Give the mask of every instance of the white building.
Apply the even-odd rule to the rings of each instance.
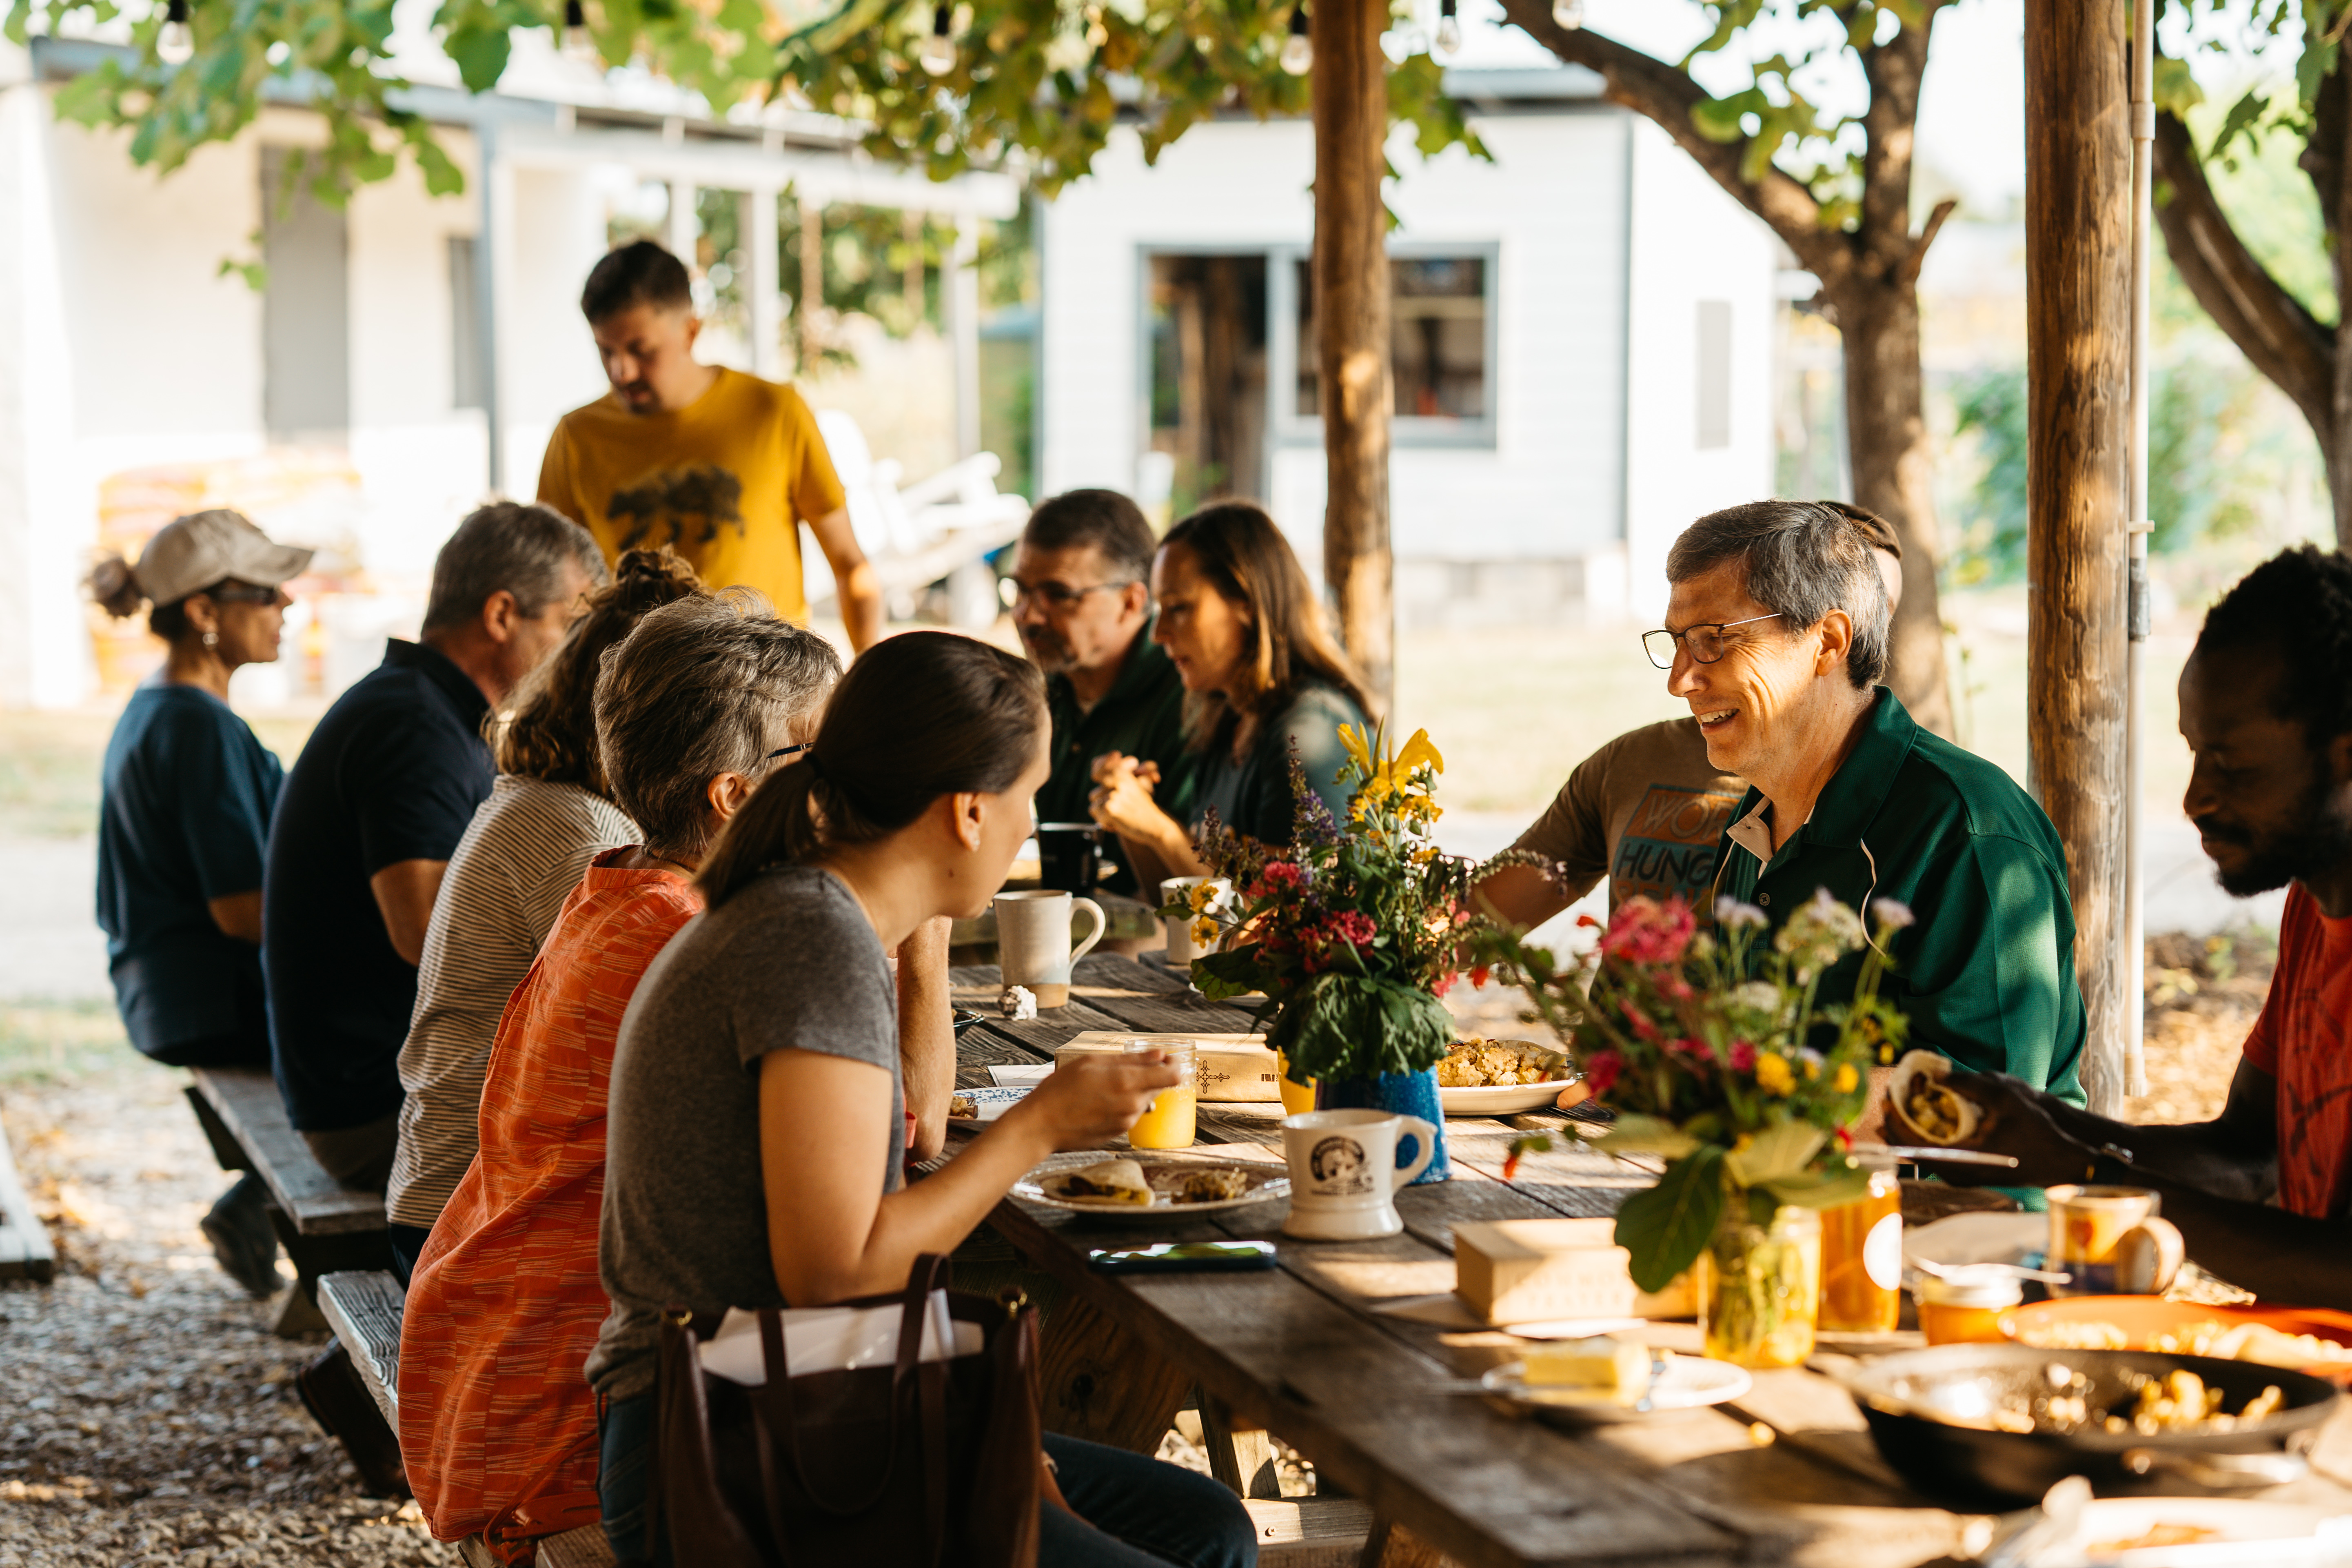
[[[1492,163],[1454,150],[1423,161],[1403,136],[1391,145],[1396,384],[1391,507],[1400,616],[1409,624],[1656,615],[1664,601],[1663,557],[1675,533],[1702,511],[1772,493],[1770,399],[1778,245],[1648,121],[1602,101],[1591,72],[1558,68],[1449,71],[1447,89],[1468,105]],[[1318,554],[1325,475],[1315,396],[1307,261],[1312,240],[1313,137],[1308,124],[1229,119],[1196,126],[1148,168],[1129,134],[1043,213],[1042,488],[1104,485],[1181,504],[1218,490],[1264,499],[1305,556]]]
[[[799,113],[718,121],[688,115],[662,85],[577,65],[525,34],[499,94],[471,98],[425,40],[404,55],[415,109],[437,121],[469,184],[462,199],[432,198],[410,167],[334,210],[268,197],[285,156],[321,136],[312,114],[280,106],[165,178],[131,163],[123,139],[57,121],[55,89],[120,46],[65,39],[0,50],[0,705],[70,706],[155,655],[135,623],[98,636],[77,585],[97,547],[136,548],[173,513],[237,504],[279,536],[321,546],[321,584],[298,605],[287,661],[242,673],[252,699],[338,689],[375,662],[383,632],[413,625],[433,553],[461,515],[492,489],[529,494],[552,420],[604,388],[575,300],[615,211],[666,185],[673,247],[690,249],[696,190],[740,193],[748,321],[727,360],[773,374],[779,362],[778,192],[977,218],[1011,216],[1019,198],[1012,180],[976,174],[942,185],[857,157],[838,121]],[[1496,163],[1395,151],[1399,417],[1391,483],[1400,603],[1408,621],[1655,615],[1664,545],[1698,511],[1769,493],[1774,248],[1766,233],[1644,121],[1602,102],[1589,73],[1555,68],[1454,72]],[[1264,498],[1310,560],[1318,553],[1323,477],[1311,374],[1300,383],[1303,264],[1311,237],[1312,132],[1305,121],[1202,123],[1147,170],[1130,135],[1044,211],[1035,424],[1044,490],[1108,484],[1165,505],[1223,490]],[[967,268],[953,289],[960,445],[977,444],[977,297]],[[220,269],[228,259],[266,264],[264,289]]]

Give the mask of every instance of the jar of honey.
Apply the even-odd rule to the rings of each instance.
[[[1902,1221],[1895,1158],[1881,1148],[1853,1150],[1853,1158],[1866,1171],[1868,1194],[1853,1202],[1822,1211],[1822,1289],[1819,1325],[1824,1331],[1862,1333],[1887,1333],[1898,1328],[1902,1264]]]
[[[2022,1291],[2017,1278],[2005,1272],[1989,1270],[1946,1277],[1924,1278],[1917,1291],[1919,1324],[1929,1344],[2004,1342],[1998,1321],[2000,1315],[2021,1304]]]

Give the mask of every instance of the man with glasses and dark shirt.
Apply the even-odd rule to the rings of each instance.
[[[1046,500],[1036,508],[1021,538],[1013,574],[1013,620],[1031,659],[1045,673],[1052,729],[1051,773],[1034,799],[1039,822],[1087,822],[1095,762],[1112,753],[1138,758],[1152,780],[1179,763],[1182,742],[1182,686],[1165,651],[1152,641],[1149,575],[1157,541],[1140,511],[1128,497],[1108,489],[1077,489]],[[1118,892],[1136,891],[1113,839],[1106,852],[1104,885]]]

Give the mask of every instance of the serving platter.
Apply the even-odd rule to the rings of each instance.
[[[1450,1116],[1492,1116],[1553,1106],[1559,1093],[1576,1080],[1564,1079],[1529,1084],[1454,1088],[1440,1087],[1439,1094],[1444,1113]]]
[[[2340,1563],[2352,1549],[2352,1518],[2320,1508],[2257,1500],[2191,1497],[2097,1499],[2085,1504],[2073,1531],[2033,1554],[2034,1568],[2200,1568],[2208,1564],[2260,1563],[2266,1568],[2325,1562]],[[2165,1534],[2195,1535],[2178,1543],[2137,1545]],[[2259,1554],[2246,1550],[2259,1542]]]
[[[1484,1391],[1570,1423],[1582,1425],[1606,1425],[1635,1420],[1653,1415],[1702,1408],[1740,1397],[1753,1388],[1753,1375],[1747,1370],[1719,1360],[1668,1353],[1654,1359],[1652,1387],[1643,1400],[1629,1405],[1586,1389],[1567,1386],[1531,1384],[1525,1380],[1525,1362],[1511,1362],[1489,1370],[1480,1380]]]
[[[1013,1197],[1065,1213],[1122,1222],[1155,1223],[1181,1220],[1288,1196],[1291,1185],[1285,1167],[1234,1163],[1153,1161],[1121,1151],[1073,1152],[1053,1156],[1026,1173],[1012,1189]],[[1074,1201],[1050,1194],[1041,1184],[1058,1174],[1118,1158],[1135,1158],[1158,1195],[1151,1206]],[[1244,1197],[1203,1203],[1175,1204],[1167,1194],[1187,1173],[1203,1169],[1238,1169],[1245,1173],[1249,1185]]]

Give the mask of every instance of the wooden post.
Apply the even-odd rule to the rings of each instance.
[[[746,304],[754,374],[770,380],[782,380],[783,356],[780,271],[778,193],[772,188],[743,193],[739,201],[739,221],[748,268],[742,285]]]
[[[822,342],[822,318],[824,310],[822,245],[822,196],[804,189],[797,192],[800,231],[800,268],[798,312],[798,376],[804,381],[815,375]]]
[[[911,331],[924,322],[928,315],[925,274],[924,241],[926,234],[925,214],[908,207],[902,212],[902,237],[908,251],[908,261],[903,279],[903,296]]]
[[[1388,118],[1387,62],[1378,41],[1391,16],[1386,0],[1318,0],[1311,7],[1313,116],[1316,144],[1314,289],[1328,478],[1323,541],[1325,574],[1337,604],[1344,643],[1383,711],[1392,696],[1394,620],[1389,512],[1391,299],[1381,190]]]
[[[2130,151],[2126,71],[2126,6],[2082,0],[2028,0],[2025,16],[2029,428],[2029,700],[2030,783],[2065,845],[2076,924],[2075,962],[2087,1011],[2088,1038],[2081,1076],[2092,1110],[2114,1116],[2122,1110],[2125,1010],[2139,1002],[2126,993],[2130,966],[2123,951],[2126,769],[2126,527],[2128,518],[2131,309]]]

